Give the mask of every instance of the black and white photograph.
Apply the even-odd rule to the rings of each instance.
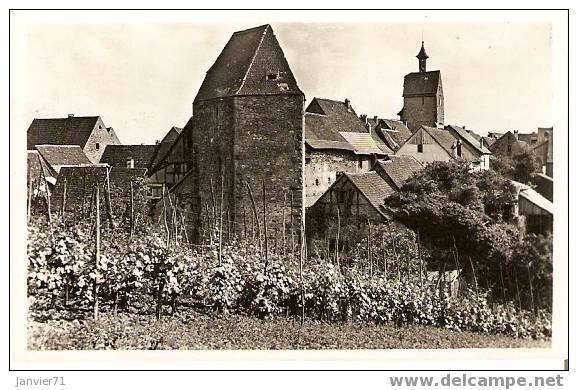
[[[11,210],[20,227],[10,230],[22,243],[10,247],[11,292],[16,289],[25,353],[57,351],[299,351],[304,354],[317,351],[386,352],[393,350],[464,352],[547,355],[566,343],[568,310],[568,153],[567,88],[561,81],[567,69],[566,13],[515,12],[475,13],[409,11],[397,17],[387,11],[341,12],[313,20],[314,11],[244,13],[143,11],[124,21],[125,12],[62,11],[11,14],[11,154],[21,162],[10,169],[12,201],[22,206]]]

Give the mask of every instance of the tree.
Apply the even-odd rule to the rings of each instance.
[[[457,265],[473,276],[475,271],[479,284],[498,287],[501,281],[500,264],[506,263],[517,238],[517,230],[515,225],[510,223],[513,219],[512,206],[515,199],[515,190],[509,180],[493,171],[480,171],[472,172],[467,161],[454,160],[449,162],[435,162],[428,165],[422,172],[411,178],[402,188],[400,192],[389,199],[386,205],[398,221],[418,232],[436,252],[438,267]]]
[[[500,175],[526,184],[530,183],[533,174],[540,171],[540,164],[533,152],[529,149],[515,155],[511,158],[506,156],[493,156],[490,165],[493,170]]]

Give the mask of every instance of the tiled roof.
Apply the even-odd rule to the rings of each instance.
[[[257,27],[233,33],[231,37],[214,63],[208,71],[194,102],[216,98],[239,95],[299,94],[303,94],[299,88],[270,25],[264,25]],[[268,74],[275,75],[275,78],[269,79]]]
[[[355,153],[364,155],[369,154],[382,154],[393,153],[393,151],[385,146],[386,145],[379,146],[370,133],[352,132],[340,132],[339,134],[344,138],[345,138],[348,143],[352,145],[355,150]]]
[[[27,136],[27,149],[34,149],[35,145],[44,145],[48,144],[55,145],[77,145],[84,147],[90,136],[99,118],[98,116],[84,117],[75,117],[47,119],[34,119],[28,129]]]
[[[347,142],[333,141],[313,139],[306,139],[305,142],[307,145],[313,149],[319,150],[330,149],[346,150],[354,152],[355,151],[354,147]]]
[[[417,95],[427,95],[436,94],[440,83],[441,82],[440,71],[416,72],[407,74],[404,78],[403,96],[405,97]]]
[[[411,137],[412,133],[403,122],[395,120],[389,119],[384,119],[380,120],[386,125],[382,128],[377,128],[375,130],[391,149],[396,150],[408,139]]]
[[[344,174],[361,193],[370,203],[374,207],[383,215],[383,205],[388,197],[395,193],[395,190],[381,177],[374,171],[362,173],[346,173]]]
[[[376,164],[382,169],[393,182],[398,189],[402,187],[406,180],[416,172],[420,171],[423,167],[421,163],[411,156],[395,155],[391,155],[388,160],[378,160]]]
[[[451,129],[456,132],[461,139],[469,144],[473,147],[479,152],[483,154],[491,154],[491,151],[484,146],[485,145],[480,145],[480,143],[472,134],[462,127],[449,125],[444,128]]]
[[[452,156],[452,146],[456,140],[456,139],[449,131],[433,127],[425,126],[420,126],[431,136],[435,139],[450,156]]]
[[[352,107],[348,107],[344,102],[318,98],[314,98],[305,111],[305,142],[311,147],[315,149],[337,149],[353,151],[355,150],[354,146],[348,143],[346,139],[339,132],[354,132],[363,133],[369,135]]]
[[[58,173],[63,166],[74,166],[88,165],[92,164],[79,145],[36,145],[36,148],[42,157],[54,171]]]
[[[126,167],[127,160],[132,158],[134,162],[134,168],[146,168],[148,167],[158,145],[107,145],[103,154],[100,159],[100,163],[106,163],[114,167]]]

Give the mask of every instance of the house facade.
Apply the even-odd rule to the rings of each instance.
[[[157,144],[153,156],[150,161],[147,172],[147,181],[150,192],[148,196],[152,199],[159,199],[174,186],[183,180],[193,167],[193,157],[191,144],[192,140],[192,118],[190,118],[183,129],[174,127],[170,129],[161,142]]]
[[[38,145],[78,145],[89,159],[93,163],[98,163],[107,145],[117,145],[121,143],[112,127],[106,127],[100,116],[84,117],[79,117],[69,114],[67,118],[38,119],[34,119],[28,129],[27,134],[27,146],[28,150],[33,150]]]
[[[427,126],[421,126],[399,149],[396,154],[402,156],[411,156],[421,163],[427,163],[437,161],[447,161],[451,159],[460,158],[470,162],[473,170],[484,170],[489,169],[489,159],[491,152],[483,145],[481,141],[479,143],[463,128],[456,126],[447,126],[443,129],[435,128]]]
[[[311,206],[336,180],[339,173],[353,173],[369,171],[376,159],[393,152],[382,142],[376,140],[372,134],[364,125],[355,112],[349,100],[339,101],[318,98],[314,98],[305,111],[305,156],[304,175],[305,207]]]

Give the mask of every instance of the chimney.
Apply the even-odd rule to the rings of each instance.
[[[155,140],[155,145],[159,145],[160,144],[160,140]]]
[[[482,150],[483,146],[484,137],[480,137],[480,145],[479,145]]]
[[[515,140],[517,141],[519,140],[518,131],[519,130],[514,130],[513,132]]]
[[[368,118],[366,114],[362,114],[361,116],[360,114],[360,118],[364,124],[367,124],[368,122]]]
[[[453,142],[455,143],[452,143],[451,147],[452,157],[455,158],[457,157],[457,142]]]
[[[74,114],[68,114],[68,118],[73,118],[74,116]]]
[[[378,120],[378,116],[376,115],[374,115],[374,120],[377,124]]]
[[[344,103],[348,110],[352,109],[351,108],[350,100],[347,97],[344,101]]]

